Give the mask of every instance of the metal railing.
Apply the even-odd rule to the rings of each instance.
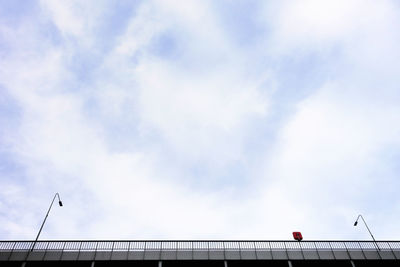
[[[245,241],[223,240],[139,240],[98,240],[94,241],[86,240],[76,240],[64,241],[47,240],[43,241],[0,241],[0,252],[5,251],[23,251],[27,250],[42,251],[125,251],[219,251],[300,251],[315,250],[320,251],[327,250],[331,251],[340,250],[344,250],[348,251],[355,250],[360,250],[364,251],[381,249],[379,250],[400,251],[400,241],[376,241],[376,244],[372,241],[323,241],[319,240],[311,241],[267,241],[251,240]]]

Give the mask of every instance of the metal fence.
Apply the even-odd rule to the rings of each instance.
[[[343,250],[349,251],[356,250],[361,250],[365,251],[372,250],[381,250],[400,251],[400,241],[317,241],[253,241],[241,241],[225,240],[221,241],[213,240],[196,241],[184,240],[147,240],[143,241],[113,240],[102,240],[92,241],[82,240],[60,241],[47,240],[45,241],[0,241],[0,251],[22,251],[26,250],[45,251],[120,251],[300,251],[319,251],[330,250],[328,251]]]

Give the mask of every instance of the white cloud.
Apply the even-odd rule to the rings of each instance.
[[[298,52],[307,52],[311,51],[318,52],[326,52],[327,49],[333,49],[344,45],[352,47],[355,43],[369,41],[363,44],[364,48],[373,49],[382,45],[390,44],[386,38],[392,38],[397,35],[394,35],[395,25],[399,23],[397,12],[398,9],[393,1],[361,1],[357,0],[345,1],[324,1],[309,0],[305,1],[284,1],[278,4],[274,3],[266,5],[266,13],[270,16],[265,16],[262,18],[272,25],[273,38],[268,41],[275,46],[268,45],[276,52],[285,53],[293,49]],[[378,53],[371,53],[372,57]],[[361,52],[365,55],[370,55],[367,53]]]
[[[168,68],[166,64],[152,64],[144,63],[137,71],[138,83],[141,89],[140,98],[141,113],[144,127],[148,126],[157,128],[171,143],[172,147],[177,148],[179,152],[190,157],[208,159],[215,161],[224,161],[224,157],[231,155],[238,158],[241,148],[241,129],[249,119],[266,116],[266,102],[257,91],[258,84],[254,84],[250,81],[236,80],[237,75],[226,72],[220,75],[209,75],[197,78],[190,74],[182,75],[179,70]]]
[[[100,235],[110,237],[112,233],[123,238],[123,234],[134,237],[146,233],[153,236],[171,236],[179,232],[184,237],[207,235],[220,236],[228,215],[222,212],[219,202],[226,202],[225,197],[196,191],[179,184],[179,180],[157,168],[157,159],[163,155],[154,156],[154,152],[135,149],[122,153],[109,151],[109,140],[104,139],[101,118],[85,116],[85,92],[71,91],[61,83],[65,80],[74,78],[69,69],[68,58],[65,54],[70,55],[72,47],[67,46],[20,57],[18,51],[11,55],[7,64],[8,68],[3,68],[3,80],[7,88],[14,88],[13,95],[23,106],[22,124],[15,138],[20,143],[15,145],[14,150],[28,169],[33,185],[52,181],[44,190],[48,192],[58,187],[62,187],[65,206],[65,215],[57,211],[59,229],[49,228],[49,231],[64,233],[68,237],[76,237],[81,224],[87,223],[91,216],[98,216],[100,222],[89,222],[94,227],[85,236]],[[138,66],[133,65],[126,59],[118,59],[133,51],[144,49],[155,33],[143,32],[142,44],[128,35],[135,34],[136,26],[128,27],[126,39],[122,38],[120,43],[126,44],[115,49],[117,58],[113,52],[104,62],[102,69],[108,71],[119,80],[111,82],[99,72],[94,88],[99,88],[99,92],[91,91],[95,99],[100,99],[100,107],[111,116],[124,116],[118,108],[127,95],[128,111],[138,112],[142,126],[153,128],[168,140],[172,148],[183,158],[189,156],[195,161],[199,158],[207,159],[210,153],[217,153],[209,161],[229,160],[233,151],[226,151],[236,142],[233,152],[237,158],[242,148],[240,127],[250,116],[265,116],[265,102],[257,93],[257,83],[250,84],[250,90],[245,90],[240,86],[248,86],[248,82],[238,77],[240,71],[228,67],[229,73],[222,75],[207,74],[199,79],[185,77],[184,70],[174,70],[168,64],[160,62],[155,64],[143,59]],[[52,9],[56,24],[61,32],[72,35],[76,38],[82,35],[92,36],[91,28],[78,19],[77,25],[65,25],[71,18],[63,20],[61,15]],[[82,209],[102,210],[100,214],[72,210],[67,203],[75,204],[77,210],[85,192],[93,196],[87,200],[95,203],[83,205]],[[124,223],[119,222],[119,227],[111,231],[107,225],[120,221],[121,217],[125,219]],[[139,44],[137,48],[125,50],[121,47],[129,47],[128,43]],[[129,110],[129,104],[139,103],[139,107]],[[139,16],[132,22],[133,26],[143,19]],[[160,224],[166,217],[170,218],[168,224]],[[133,92],[139,98],[129,98]],[[122,65],[115,69],[115,61]],[[71,216],[82,216],[71,221]],[[192,19],[184,14],[183,20]],[[128,87],[119,88],[122,83]],[[118,69],[126,69],[121,74]],[[220,68],[227,67],[223,62]],[[50,173],[57,177],[49,178]],[[75,186],[81,187],[76,192]],[[222,195],[225,190],[218,190]],[[130,75],[134,76],[133,84]]]
[[[47,15],[50,20],[56,25],[57,29],[61,31],[65,38],[73,38],[83,43],[87,42],[93,38],[92,34],[93,34],[97,26],[101,21],[101,16],[107,9],[107,5],[102,1],[67,1],[69,2],[58,1],[40,0],[40,5],[43,11],[43,15]]]
[[[362,212],[369,217],[374,225],[381,225],[376,230],[380,238],[393,238],[394,232],[386,229],[393,229],[393,221],[389,222],[384,217],[390,217],[398,202],[395,198],[395,192],[389,188],[398,184],[398,179],[392,174],[397,164],[389,159],[399,148],[399,112],[398,63],[399,51],[394,48],[398,42],[397,28],[400,23],[397,16],[398,8],[392,2],[326,1],[289,1],[282,4],[274,4],[269,17],[265,17],[272,25],[273,36],[266,41],[274,58],[284,57],[289,60],[301,58],[305,59],[316,55],[335,68],[322,68],[315,80],[325,77],[324,84],[320,87],[313,88],[313,92],[304,100],[297,104],[293,115],[279,132],[273,152],[268,152],[268,157],[265,162],[265,187],[271,184],[270,180],[294,207],[306,215],[297,221],[312,236],[328,238],[355,235],[361,238],[366,238],[362,231],[354,232],[347,227],[351,222],[353,214]],[[286,215],[291,220],[296,221],[292,216]],[[305,68],[298,73],[307,73]],[[375,212],[380,209],[379,215]]]
[[[392,168],[392,163],[387,161],[384,156],[387,150],[398,150],[399,146],[400,122],[400,111],[397,106],[384,106],[373,107],[373,104],[356,102],[349,103],[342,100],[342,96],[337,96],[338,85],[330,84],[321,89],[318,93],[307,99],[298,106],[298,111],[283,129],[279,139],[273,152],[274,160],[266,162],[268,166],[265,172],[268,177],[274,177],[275,187],[283,190],[284,198],[295,206],[291,208],[305,214],[300,221],[302,227],[316,237],[326,235],[326,229],[330,229],[339,224],[336,220],[350,212],[357,213],[365,210],[370,215],[374,200],[371,196],[371,191],[378,194],[394,194],[385,185],[390,184],[394,185],[398,183],[396,178],[388,175],[386,170]],[[347,231],[339,226],[335,232],[330,232],[331,236],[346,236],[339,231]],[[388,210],[395,205],[388,195],[386,203]],[[309,221],[311,218],[324,226],[318,227]],[[391,237],[388,232],[381,230],[379,235]],[[378,222],[386,226],[386,221],[381,217]]]
[[[260,11],[271,35],[265,36],[263,43],[251,46],[256,51],[249,51],[232,43],[225,33],[212,2],[193,1],[183,5],[172,1],[145,2],[139,6],[109,50],[105,50],[93,65],[77,70],[70,60],[90,51],[101,38],[96,34],[106,5],[91,2],[63,4],[43,1],[44,21],[52,21],[61,33],[63,45],[54,45],[25,21],[19,29],[1,28],[11,49],[0,66],[0,82],[21,107],[20,124],[13,134],[12,153],[25,168],[27,184],[15,184],[2,187],[0,206],[10,212],[15,208],[6,200],[11,194],[16,201],[25,193],[34,208],[18,205],[12,216],[2,214],[0,220],[6,227],[2,235],[31,238],[53,191],[60,191],[65,204],[62,209],[54,209],[42,238],[54,238],[289,238],[292,230],[305,230],[307,238],[354,237],[350,223],[360,210],[365,211],[375,225],[384,224],[386,229],[394,229],[381,218],[381,208],[367,209],[364,203],[374,191],[387,194],[388,207],[396,207],[389,191],[374,175],[386,175],[385,183],[396,184],[395,163],[386,161],[390,151],[398,151],[399,143],[398,70],[395,28],[399,25],[394,5],[390,2],[333,1],[329,2],[309,1],[267,5],[274,10]],[[322,76],[322,86],[313,84],[310,93],[286,113],[279,114],[279,101],[296,102],[289,96],[281,97],[287,88],[280,88],[281,78],[289,79],[280,67],[289,55],[308,56],[311,52],[339,67],[328,74]],[[194,169],[205,170],[204,184],[212,184],[222,172],[232,179],[217,187],[198,188],[191,180],[201,179]],[[333,58],[331,52],[338,44],[341,52]],[[167,45],[159,41],[167,35],[171,43]],[[390,236],[389,230],[379,232],[380,236]],[[156,49],[171,49],[164,55]],[[83,71],[88,79],[79,79]],[[249,140],[254,136],[267,140]],[[16,224],[16,218],[23,218],[21,224]],[[229,169],[233,165],[239,165],[238,169]]]

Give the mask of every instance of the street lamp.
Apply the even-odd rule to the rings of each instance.
[[[358,216],[354,224],[354,226],[357,226],[359,218],[361,217],[361,218],[365,225],[367,229],[373,240],[376,247],[380,250],[380,249],[377,245],[376,241],[367,224],[362,215],[361,214],[359,215]]]
[[[37,241],[39,237],[43,227],[45,223],[51,209],[55,199],[57,196],[59,205],[61,208],[63,205],[63,204],[60,198],[59,193],[56,193],[54,196],[54,197],[49,208],[42,224],[35,240],[33,245],[31,249],[32,252],[34,248],[34,245],[35,247]]]

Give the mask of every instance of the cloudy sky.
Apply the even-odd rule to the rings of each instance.
[[[400,3],[395,0],[214,1],[176,1],[172,0],[128,1],[29,1],[1,0],[0,9],[0,239],[34,239],[55,192],[60,192],[65,207],[53,206],[41,236],[46,239],[291,239],[291,231],[301,231],[305,239],[371,239],[364,225],[352,226],[358,214],[363,214],[377,239],[400,239],[400,48]]]

